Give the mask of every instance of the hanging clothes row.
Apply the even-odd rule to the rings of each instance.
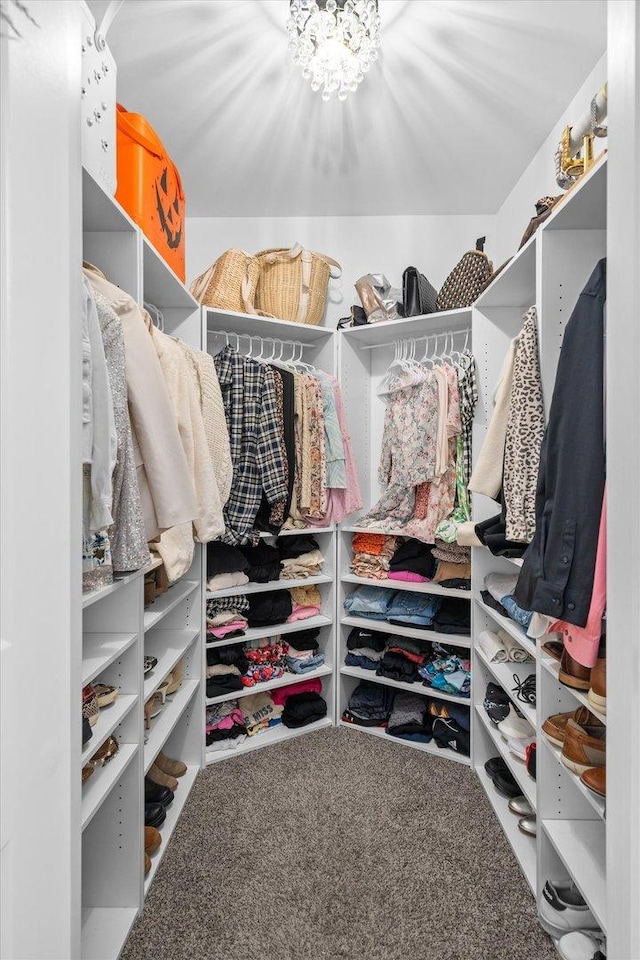
[[[231,545],[257,544],[261,531],[276,534],[282,529],[317,527],[339,522],[362,505],[354,459],[339,384],[334,377],[302,361],[303,344],[270,340],[273,356],[263,360],[265,340],[249,336],[249,354],[240,353],[240,334],[235,350],[229,342],[230,335],[221,331],[209,331],[211,337],[226,338],[226,343],[213,359],[221,389],[230,443],[232,467],[232,489],[223,511],[225,528],[222,540]],[[293,347],[291,359],[284,360],[283,356],[287,346]],[[254,340],[261,348],[254,351]]]
[[[386,402],[381,455],[378,477],[385,490],[376,505],[359,521],[359,525],[387,529],[402,529],[410,536],[431,544],[437,539],[450,543],[456,541],[458,525],[470,520],[470,507],[467,488],[469,480],[471,457],[471,427],[478,396],[475,359],[465,344],[461,352],[453,351],[454,332],[446,332],[443,352],[437,353],[440,334],[435,336],[434,353],[429,355],[430,337],[424,338],[427,342],[424,356],[419,361],[415,359],[416,340],[397,342],[395,358],[377,392]],[[461,331],[467,338],[470,331]]]
[[[217,538],[225,531],[222,511],[231,487],[231,456],[220,389],[212,358],[165,334],[155,327],[148,312],[93,265],[85,263],[83,314],[83,457],[84,469],[83,590],[90,590],[111,582],[113,572],[128,572],[146,566],[150,560],[149,546],[163,560],[170,583],[178,579],[190,568],[194,553],[194,534],[202,543]]]

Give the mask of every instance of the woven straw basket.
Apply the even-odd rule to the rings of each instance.
[[[254,301],[260,272],[260,265],[257,258],[239,249],[231,249],[226,251],[202,274],[191,285],[190,290],[195,299],[205,306],[219,308],[244,313],[255,313]]]
[[[261,313],[288,321],[317,326],[323,321],[329,276],[339,277],[341,273],[340,264],[332,258],[305,250],[301,245],[297,244],[289,250],[283,249],[264,250],[255,255],[260,265],[260,272],[256,294],[256,307]]]

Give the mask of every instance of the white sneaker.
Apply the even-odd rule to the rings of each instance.
[[[510,738],[517,739],[530,739],[535,737],[535,731],[529,722],[518,714],[513,704],[509,704],[509,713],[505,719],[497,724],[497,728],[506,741]]]
[[[595,934],[575,931],[562,936],[556,945],[563,960],[606,960],[606,941],[602,933]]]
[[[525,738],[509,738],[507,744],[510,750],[515,756],[524,761],[526,760],[526,752],[527,748],[530,744],[535,743],[535,737],[529,737]]]
[[[573,881],[547,881],[544,886],[540,903],[539,911],[541,923],[547,931],[557,938],[570,931],[598,930],[599,926]]]

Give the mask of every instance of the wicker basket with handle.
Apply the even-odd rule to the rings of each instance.
[[[228,249],[212,265],[191,284],[190,290],[195,299],[205,306],[253,314],[257,313],[254,304],[260,269],[260,264],[256,257],[239,249]]]
[[[266,249],[255,255],[260,264],[260,272],[256,295],[256,306],[260,312],[284,320],[318,326],[323,321],[329,277],[340,277],[342,268],[338,262],[327,256],[308,251],[296,243],[291,249]]]

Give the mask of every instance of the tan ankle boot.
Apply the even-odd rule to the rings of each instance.
[[[182,777],[187,771],[187,766],[181,761],[172,759],[167,756],[161,751],[157,756],[154,763],[163,773],[173,777]]]
[[[178,787],[178,781],[173,777],[165,773],[154,763],[149,770],[146,776],[155,783],[166,787],[175,792]]]

